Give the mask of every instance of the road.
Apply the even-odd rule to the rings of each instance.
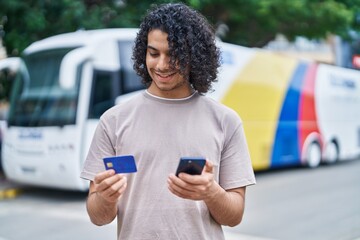
[[[331,166],[322,166],[316,169],[295,168],[289,169],[256,173],[257,184],[247,189],[246,209],[243,221],[239,226],[232,228],[225,228],[227,240],[245,239],[250,240],[262,240],[266,239],[279,240],[323,240],[360,240],[360,160],[339,163]],[[44,189],[21,186],[16,186],[23,192],[15,197],[11,197],[0,200],[0,240],[57,240],[74,239],[81,240],[116,239],[116,226],[115,222],[103,227],[98,227],[91,224],[87,216],[85,206],[86,193],[84,193]]]
[[[284,240],[347,240],[360,239],[360,160],[343,162],[334,165],[322,166],[316,169],[296,168],[277,171],[266,172],[257,174],[257,185],[247,188],[246,208],[243,223],[239,226],[228,230],[271,239]]]

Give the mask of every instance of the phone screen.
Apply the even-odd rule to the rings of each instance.
[[[176,176],[178,176],[178,174],[182,172],[193,175],[200,175],[202,172],[206,162],[206,159],[197,157],[182,157],[179,162],[178,168],[177,168],[176,172]]]

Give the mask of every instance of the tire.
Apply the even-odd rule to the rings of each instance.
[[[327,145],[325,153],[325,163],[329,164],[333,164],[338,161],[339,156],[339,152],[337,144],[333,141]]]
[[[320,145],[316,142],[312,142],[308,147],[306,154],[306,165],[310,168],[315,168],[319,166],[321,162],[321,150]]]

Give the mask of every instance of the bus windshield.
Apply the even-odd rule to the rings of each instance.
[[[23,56],[23,62],[19,70],[12,89],[12,93],[10,97],[10,106],[8,120],[9,126],[28,126],[32,127],[43,126],[61,126],[75,124],[77,103],[80,82],[81,66],[78,69],[77,74],[76,83],[72,89],[64,89],[60,87],[59,80],[59,72],[62,59],[66,54],[74,48],[66,48],[39,52]]]

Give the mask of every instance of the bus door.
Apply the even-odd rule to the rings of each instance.
[[[123,41],[117,41],[114,47],[118,53],[117,55],[118,59],[107,59],[108,62],[112,62],[112,66],[107,68],[106,67],[106,63],[102,62],[93,65],[93,71],[89,100],[87,121],[84,127],[83,142],[83,154],[82,163],[85,159],[89,148],[100,116],[107,110],[116,104],[119,98],[125,98],[144,88],[140,78],[133,69],[132,52],[133,41],[127,40],[128,41],[121,40]],[[118,68],[114,68],[114,62],[118,62],[119,64]]]

